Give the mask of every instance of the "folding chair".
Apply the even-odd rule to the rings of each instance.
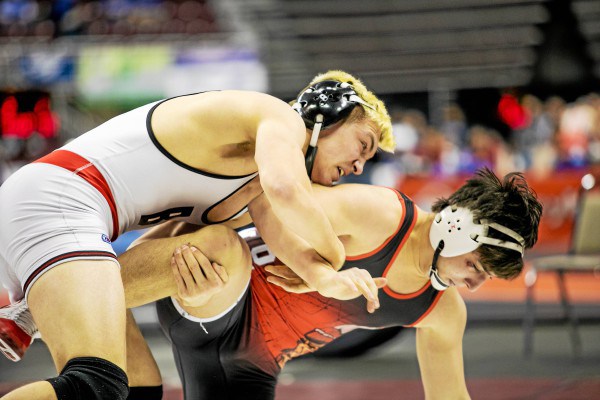
[[[531,268],[526,274],[525,283],[527,288],[525,317],[523,321],[524,339],[524,355],[529,358],[533,351],[533,330],[535,322],[535,305],[533,297],[538,272],[554,272],[557,277],[560,300],[565,322],[569,324],[572,348],[575,359],[581,355],[581,341],[578,328],[579,321],[568,295],[565,283],[565,274],[570,273],[600,273],[600,189],[593,175],[587,174],[582,178],[579,193],[572,232],[570,249],[567,254],[562,254],[540,257],[529,260]]]

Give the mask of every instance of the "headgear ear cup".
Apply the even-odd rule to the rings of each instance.
[[[441,240],[444,242],[444,247],[440,254],[445,257],[452,257],[468,253],[477,249],[481,244],[485,244],[509,249],[519,252],[522,257],[525,242],[522,236],[510,229],[499,224],[485,220],[476,221],[474,214],[466,207],[448,206],[436,214],[429,233],[431,247],[436,248]],[[514,242],[489,237],[488,234],[490,228],[500,232],[515,240]]]
[[[326,80],[315,84],[303,91],[298,97],[292,108],[298,112],[304,121],[307,128],[313,129],[309,146],[305,159],[306,168],[310,178],[316,156],[318,135],[321,129],[326,129],[340,121],[349,115],[357,104],[361,104],[367,107],[374,108],[360,98],[356,93],[354,89],[349,83],[330,80]]]
[[[437,271],[437,258],[439,254],[445,257],[454,257],[474,251],[482,244],[500,247],[519,252],[523,256],[525,242],[522,236],[510,229],[494,222],[483,220],[476,222],[474,214],[468,208],[453,206],[448,206],[436,214],[429,233],[431,247],[436,248],[429,274],[433,287],[439,290],[445,290],[448,286],[440,277]],[[515,240],[516,242],[497,239],[487,236],[490,228],[498,231]],[[443,287],[441,289],[435,286]]]

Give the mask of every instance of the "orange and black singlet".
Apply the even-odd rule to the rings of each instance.
[[[180,365],[180,373],[186,384],[186,398],[203,399],[212,396],[228,396],[241,399],[250,390],[261,399],[271,399],[278,373],[288,360],[314,351],[351,330],[362,327],[372,329],[394,326],[414,326],[434,308],[442,294],[436,290],[428,283],[417,292],[409,294],[398,294],[386,287],[379,294],[381,306],[374,314],[367,313],[364,298],[342,301],[324,297],[316,293],[292,294],[266,281],[267,273],[263,267],[276,261],[260,237],[253,236],[246,239],[252,252],[254,264],[249,288],[244,296],[234,308],[217,320],[194,320],[177,311],[177,304],[170,299],[163,300],[158,307],[162,327],[173,342],[176,359]],[[413,229],[416,219],[416,207],[408,197],[398,192],[398,199],[402,203],[405,213],[394,234],[376,249],[364,255],[348,257],[342,269],[355,267],[367,269],[373,277],[385,276]],[[207,392],[206,381],[210,375],[213,387]],[[216,365],[211,366],[206,362],[211,358]],[[231,392],[235,386],[240,392]]]

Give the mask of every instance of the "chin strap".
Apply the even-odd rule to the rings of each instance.
[[[317,145],[318,138],[323,124],[323,114],[318,114],[315,119],[315,123],[313,129],[310,141],[307,150],[305,158],[305,165],[310,180],[312,172],[317,151],[318,150]]]
[[[433,259],[429,271],[429,275],[431,283],[434,288],[439,291],[444,291],[450,286],[444,282],[439,275],[437,269],[437,264],[438,258],[440,254],[444,247],[444,242],[440,241],[434,253]]]

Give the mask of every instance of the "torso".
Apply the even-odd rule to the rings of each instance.
[[[442,294],[431,287],[429,281],[421,277],[419,282],[416,273],[405,262],[414,257],[414,245],[409,238],[417,222],[416,208],[406,197],[398,200],[406,205],[406,212],[393,235],[383,242],[376,248],[365,254],[348,257],[342,269],[346,269],[354,267],[367,269],[373,276],[387,276],[390,283],[379,294],[381,306],[374,314],[367,313],[365,302],[363,297],[348,301],[340,301],[323,297],[315,292],[298,295],[288,293],[276,286],[266,282],[267,274],[260,265],[274,262],[264,251],[266,246],[260,242],[250,242],[250,247],[254,249],[254,254],[262,254],[262,258],[255,260],[251,284],[252,288],[253,314],[248,322],[258,325],[251,329],[260,331],[260,340],[253,344],[265,342],[270,352],[280,367],[288,360],[304,353],[313,351],[344,333],[357,328],[375,329],[392,326],[413,326],[418,323],[432,311]],[[404,276],[411,277],[406,283],[402,282]]]
[[[241,122],[230,116],[228,123],[208,118],[202,124],[202,111],[195,116],[197,121],[184,120],[181,112],[190,107],[207,107],[211,100],[198,101],[199,96],[211,96],[211,92],[170,99],[144,106],[114,118],[67,144],[63,149],[76,153],[93,163],[107,180],[114,197],[119,221],[119,232],[152,226],[170,219],[175,219],[198,225],[217,223],[235,218],[243,212],[248,203],[262,192],[253,157],[253,145],[248,143],[252,138]]]

